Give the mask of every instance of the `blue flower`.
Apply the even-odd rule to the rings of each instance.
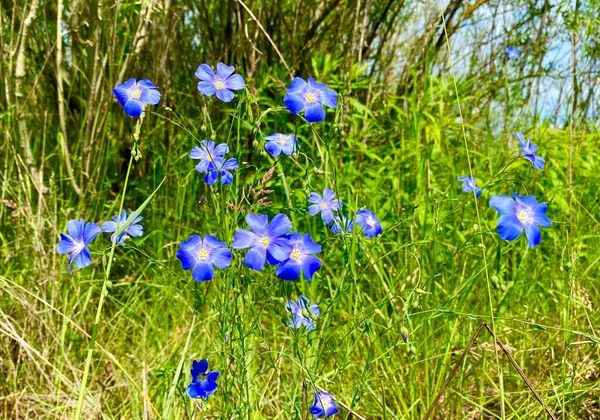
[[[332,222],[329,226],[330,230],[335,234],[344,233],[349,233],[353,231],[353,220],[349,219],[342,215],[338,216],[335,216]]]
[[[265,137],[267,142],[264,149],[274,157],[277,157],[283,152],[285,155],[290,156],[296,151],[296,145],[297,141],[296,136],[292,134],[288,135],[283,134],[279,133],[275,133]]]
[[[222,185],[228,185],[232,183],[233,179],[233,174],[229,171],[233,171],[238,169],[238,163],[235,158],[231,158],[222,163],[222,160],[217,160],[210,164],[208,168],[208,172],[204,175],[204,181],[210,186],[214,185],[217,181],[220,175]]]
[[[548,228],[553,224],[546,215],[548,207],[546,203],[538,203],[534,196],[519,196],[513,192],[514,200],[511,197],[502,195],[495,195],[490,200],[490,206],[500,213],[497,230],[501,238],[508,241],[512,241],[518,238],[524,229],[529,245],[532,249],[541,242],[541,230],[540,226]]]
[[[304,110],[304,117],[310,123],[323,121],[326,115],[323,105],[332,108],[337,108],[337,93],[331,89],[327,89],[327,85],[318,83],[311,77],[305,82],[302,78],[296,77],[287,89],[287,93],[284,98],[284,103],[288,110],[293,114],[297,114]]]
[[[535,154],[539,148],[531,142],[531,138],[525,139],[522,133],[517,132],[512,134],[519,140],[521,150],[523,154],[523,157],[530,161],[535,169],[542,170],[545,164],[545,160]]]
[[[67,224],[67,229],[70,235],[60,234],[61,239],[55,250],[60,254],[70,253],[68,264],[68,273],[72,274],[72,264],[75,260],[75,266],[80,269],[84,268],[91,264],[91,258],[90,251],[88,246],[101,231],[97,224],[91,222],[85,223],[84,219],[78,220],[70,220]]]
[[[297,280],[300,276],[301,272],[306,280],[311,281],[314,273],[321,268],[321,261],[312,254],[317,254],[322,251],[322,247],[313,241],[309,233],[305,233],[303,236],[296,232],[292,232],[287,236],[291,250],[288,259],[282,262],[276,269],[276,276],[281,279],[286,280]]]
[[[230,102],[234,97],[232,90],[242,90],[245,86],[245,82],[242,76],[238,74],[233,74],[235,67],[226,65],[220,62],[217,65],[216,75],[208,64],[201,64],[198,68],[195,74],[200,80],[198,84],[198,91],[202,94],[208,96],[216,95],[222,102]]]
[[[285,309],[292,314],[292,319],[290,320],[288,325],[293,328],[297,329],[304,325],[307,330],[312,330],[316,328],[316,322],[313,318],[320,316],[320,310],[318,305],[314,305],[308,306],[309,300],[306,296],[300,296],[297,303],[293,301],[288,301],[285,306]]]
[[[136,78],[132,78],[124,83],[118,85],[113,89],[113,93],[125,110],[126,114],[130,117],[139,117],[142,113],[144,108],[144,104],[155,105],[160,101],[161,95],[157,88],[150,80],[146,79],[141,80],[136,83]]]
[[[191,372],[192,380],[185,391],[190,398],[199,399],[197,398],[206,399],[211,395],[215,393],[218,386],[217,381],[219,375],[219,371],[213,371],[207,372],[208,368],[208,362],[205,358],[199,361],[193,360]]]
[[[315,203],[308,207],[309,215],[314,216],[320,212],[323,221],[328,224],[334,219],[333,211],[339,211],[342,207],[342,201],[338,199],[334,199],[336,193],[325,187],[322,198],[319,194],[314,192],[310,194],[308,199],[309,203]]]
[[[221,269],[229,268],[231,261],[231,250],[226,247],[226,243],[219,240],[212,235],[205,235],[203,240],[201,236],[196,235],[192,235],[188,240],[180,243],[180,247],[175,256],[181,261],[183,270],[187,270],[192,269],[192,276],[197,282],[211,280],[214,276],[214,266]]]
[[[229,152],[228,144],[224,143],[219,144],[215,147],[214,141],[201,140],[201,147],[194,147],[191,151],[189,157],[193,159],[199,159],[200,161],[195,168],[198,172],[202,173],[208,170],[209,166],[217,161],[221,161],[224,159],[224,155]]]
[[[142,236],[144,231],[142,226],[138,224],[144,218],[141,216],[137,216],[129,226],[121,233],[117,239],[116,244],[124,243],[126,236],[137,237]],[[111,242],[114,242],[117,228],[117,223],[119,228],[123,227],[127,219],[127,213],[124,209],[119,216],[113,216],[113,221],[107,221],[102,224],[102,232],[114,232],[111,236]]]
[[[316,419],[324,416],[327,418],[339,412],[339,410],[332,395],[330,393],[323,391],[317,391],[315,394],[315,399],[314,403],[310,408],[310,413],[314,415]]]
[[[471,192],[475,192],[475,194],[476,198],[480,198],[481,194],[483,190],[477,186],[476,179],[472,177],[468,176],[459,176],[456,180],[463,182],[462,187],[463,191],[468,193]]]
[[[365,237],[370,238],[377,236],[382,233],[382,228],[379,219],[377,219],[372,211],[366,209],[357,211],[356,225],[363,227],[364,231]]]
[[[505,49],[505,53],[508,59],[512,61],[520,56],[520,52],[517,48],[513,46],[510,46]]]
[[[251,230],[239,230],[235,232],[232,247],[236,249],[250,248],[244,259],[244,263],[250,268],[256,271],[262,270],[265,263],[265,259],[268,259],[269,264],[274,265],[287,260],[292,250],[285,235],[292,228],[292,224],[287,216],[283,214],[279,214],[274,217],[269,225],[267,215],[256,215],[248,213],[245,219]]]

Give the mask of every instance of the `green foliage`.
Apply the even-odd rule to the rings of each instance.
[[[597,3],[591,0],[572,6],[517,0],[497,2],[434,2],[425,6],[415,1],[203,1],[0,2],[2,90],[6,99],[0,103],[0,169],[2,188],[0,207],[0,309],[0,418],[73,416],[111,245],[106,235],[93,242],[94,265],[68,276],[65,259],[55,253],[58,235],[72,217],[101,222],[117,214],[122,197],[127,210],[143,209],[145,235],[116,248],[83,402],[83,418],[303,418],[317,386],[328,390],[342,405],[342,419],[352,410],[366,418],[421,418],[481,321],[490,324],[553,411],[565,418],[593,418],[599,414],[597,277],[600,218],[596,79],[598,70]],[[323,267],[311,282],[282,282],[269,270],[257,274],[243,267],[243,254],[235,251],[232,266],[207,283],[196,284],[175,258],[178,243],[193,234],[213,233],[229,243],[248,212],[288,213],[296,228],[323,244]],[[544,411],[490,340],[482,335],[446,391],[436,413],[442,418],[531,418]],[[542,244],[533,252],[522,238],[508,244],[495,233],[497,215],[487,204],[490,196],[512,192],[533,194],[548,205],[553,227],[543,231]],[[306,211],[308,193],[332,187],[343,200],[347,217],[365,207],[375,211],[385,228],[382,237],[368,241],[358,232],[336,237]],[[291,74],[315,77],[340,93],[338,108],[312,127],[291,116],[281,104]],[[207,187],[187,155],[199,139],[228,143],[241,166],[231,187]],[[193,74],[200,62],[234,64],[249,86],[228,105],[199,96]],[[113,99],[111,88],[130,77],[153,79],[163,94],[160,105],[147,109],[138,140],[134,141],[135,124]],[[185,396],[191,358],[207,358],[221,373],[218,392],[199,407]],[[322,307],[316,332],[289,330],[285,302],[302,294]],[[296,155],[276,161],[264,152],[264,136],[274,132],[296,133],[302,147]],[[518,156],[513,130],[533,137],[548,165],[539,173]],[[480,201],[462,192],[456,178],[471,171],[486,191]],[[511,44],[523,51],[520,60],[507,63],[502,51]],[[123,187],[134,142],[136,149],[126,194]],[[448,46],[440,15],[447,24]]]

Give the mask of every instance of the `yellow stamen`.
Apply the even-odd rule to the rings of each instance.
[[[270,243],[271,242],[269,237],[268,236],[264,236],[259,239],[259,244],[262,246],[267,247]]]
[[[199,250],[198,253],[199,258],[203,260],[207,258],[208,258],[209,254],[208,250],[204,248],[203,248]]]
[[[218,89],[223,89],[224,87],[224,83],[221,81],[216,81],[215,84],[215,88]]]

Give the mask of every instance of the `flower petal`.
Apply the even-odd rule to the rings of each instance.
[[[502,195],[496,195],[490,198],[489,205],[497,211],[502,215],[514,215],[516,211],[516,204],[514,200],[508,196]]]
[[[207,96],[211,96],[215,94],[216,93],[216,89],[213,82],[209,81],[202,81],[198,83],[197,88],[200,93]]]
[[[143,110],[143,103],[138,99],[133,99],[133,98],[128,100],[124,106],[125,111],[128,116],[133,118],[134,117],[138,117],[142,114]]]
[[[161,98],[161,93],[156,89],[144,89],[140,97],[141,101],[150,105],[154,105],[158,104]]]
[[[323,99],[322,103],[326,106],[330,108],[336,108],[337,106],[337,93],[331,89],[327,89],[323,94]]]
[[[230,102],[233,100],[234,96],[233,92],[231,90],[223,88],[224,89],[217,89],[216,92],[216,96],[222,101],[226,103]]]
[[[277,267],[276,272],[276,276],[281,279],[286,280],[296,280],[299,278],[302,266],[297,262],[290,259],[285,262]]]
[[[316,102],[306,104],[305,109],[304,116],[308,123],[312,123],[319,122],[324,120],[326,116],[325,111],[321,103]]]
[[[181,261],[183,270],[188,270],[193,267],[196,263],[196,254],[195,250],[181,248],[176,252],[176,257]]]
[[[295,115],[299,113],[305,106],[305,102],[303,98],[298,94],[292,93],[290,94],[286,94],[284,98],[284,104],[291,113]]]
[[[268,224],[268,216],[260,214],[256,215],[254,214],[248,213],[245,218],[246,222],[253,232],[258,232],[264,230]]]
[[[508,241],[512,241],[518,238],[522,231],[523,227],[519,220],[515,216],[509,215],[504,215],[499,218],[497,228],[499,236],[503,239]]]
[[[216,73],[217,77],[224,79],[226,79],[231,75],[232,75],[235,70],[235,66],[229,66],[221,62],[220,61],[217,65],[217,69]]]
[[[266,256],[266,249],[263,247],[254,247],[249,250],[244,259],[244,263],[253,270],[258,271],[262,270],[264,268]]]
[[[257,241],[257,235],[251,231],[245,230],[237,230],[234,234],[234,238],[233,242],[231,246],[235,249],[239,249],[248,248],[256,245]]]
[[[230,249],[223,247],[224,248],[219,248],[213,251],[210,260],[212,264],[221,269],[224,269],[230,266],[231,263],[232,253]]]
[[[197,78],[203,81],[211,81],[214,79],[215,75],[211,67],[206,64],[201,64],[196,71],[195,74]]]
[[[292,224],[287,215],[283,214],[278,214],[272,219],[268,228],[271,237],[274,238],[278,237],[286,233],[292,229]]]
[[[242,76],[238,74],[232,74],[225,82],[225,87],[228,89],[235,90],[239,90],[243,89],[246,85],[244,80]]]
[[[209,262],[205,261],[198,261],[194,267],[192,271],[192,275],[195,280],[199,282],[204,281],[212,280],[214,276],[214,269],[213,265]]]
[[[59,243],[56,248],[57,253],[60,254],[64,254],[72,252],[75,247],[75,244],[70,236],[61,233],[60,236],[61,239]]]
[[[533,250],[541,241],[541,229],[538,225],[534,224],[525,227],[525,233],[528,240],[528,244]]]
[[[312,255],[307,255],[302,262],[302,270],[304,277],[307,281],[311,281],[314,273],[320,269],[322,265],[321,261],[316,257]]]

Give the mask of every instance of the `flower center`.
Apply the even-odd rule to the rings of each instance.
[[[73,252],[76,253],[80,253],[85,247],[85,243],[83,242],[75,241],[75,245],[73,249]]]
[[[298,248],[294,248],[290,254],[290,258],[296,261],[300,261],[304,256],[304,252],[303,249]]]
[[[132,93],[132,98],[137,99],[139,99],[141,97],[141,93],[142,93],[140,89],[135,89]]]
[[[264,247],[268,247],[271,242],[271,240],[267,235],[260,237],[259,242],[260,245]]]
[[[533,215],[531,210],[527,208],[522,208],[524,209],[520,209],[517,213],[517,217],[519,221],[525,224],[530,224],[533,220]]]
[[[224,82],[222,80],[219,80],[215,81],[215,88],[218,89],[223,89],[225,86]]]
[[[375,227],[376,222],[375,219],[369,216],[366,218],[366,222],[369,226],[374,227]]]
[[[327,203],[323,202],[320,204],[320,208],[324,210],[328,208],[328,207]]]
[[[205,248],[200,248],[198,251],[198,258],[203,261],[207,259],[209,256],[209,251]]]
[[[317,97],[315,93],[313,92],[308,92],[305,97],[305,100],[309,103],[314,103],[317,99]]]
[[[286,141],[286,137],[282,136],[279,138],[279,142],[281,145],[285,145]]]

